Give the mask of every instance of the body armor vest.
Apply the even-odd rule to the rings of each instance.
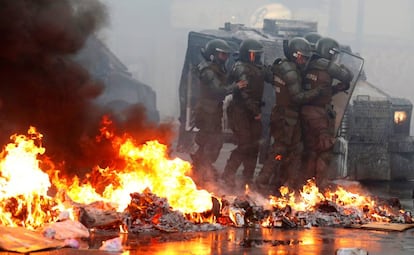
[[[319,87],[331,87],[332,83],[332,79],[326,70],[319,70],[315,69],[307,72],[304,79],[306,84],[312,89]],[[325,107],[324,106],[331,103],[332,97],[332,90],[325,90],[326,92],[312,100],[308,103],[306,104],[312,105]]]
[[[274,77],[274,81],[276,96],[276,102],[277,106],[290,107],[294,108],[299,107],[292,100],[291,96],[289,92],[289,86],[301,86],[301,82],[302,80],[300,76],[299,72],[296,67],[295,64],[285,59],[279,61],[273,68]],[[292,81],[292,79],[297,79],[297,81]]]
[[[329,73],[328,68],[329,62],[325,59],[321,58],[311,62],[308,68],[304,78],[304,82],[306,89],[313,89],[319,87],[331,87],[332,85],[333,79]],[[308,105],[312,105],[324,107],[331,103],[332,98],[333,94],[332,95],[332,90],[325,90],[325,92],[319,96],[307,103]]]
[[[225,72],[221,66],[215,63],[208,63],[204,62],[199,65],[198,69],[200,76],[200,99],[205,100],[209,100],[219,102],[223,101],[226,95],[227,77]],[[203,77],[203,75],[206,76],[208,77]]]
[[[237,81],[242,80],[247,80],[248,83],[247,87],[240,90],[233,94],[233,103],[240,105],[244,105],[254,115],[260,114],[261,110],[263,92],[264,88],[265,74],[265,70],[262,68],[253,64],[241,62],[237,62],[234,67],[231,74],[231,80]]]

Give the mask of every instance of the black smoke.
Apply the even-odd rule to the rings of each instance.
[[[71,59],[82,48],[87,38],[106,25],[108,18],[106,6],[96,0],[0,0],[0,146],[8,143],[10,134],[26,132],[31,125],[44,135],[43,144],[46,149],[46,153],[55,162],[62,163],[61,167],[70,172],[78,172],[104,162],[110,162],[112,155],[108,146],[96,143],[95,138],[99,131],[100,120],[105,113],[111,115],[110,111],[94,104],[94,99],[102,93],[104,86],[91,78],[87,71]],[[129,109],[122,121],[113,116],[118,133],[129,132],[137,136],[140,142],[157,137],[168,142],[170,133],[168,126],[160,126],[147,122],[144,107],[136,105]]]

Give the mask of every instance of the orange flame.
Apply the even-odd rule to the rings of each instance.
[[[340,186],[336,188],[336,190],[332,191],[328,189],[323,193],[320,192],[313,179],[310,179],[297,194],[286,186],[282,186],[279,191],[280,191],[281,197],[271,196],[269,202],[272,207],[282,209],[288,206],[295,211],[314,211],[316,206],[320,203],[325,201],[329,201],[344,208],[344,212],[352,213],[353,212],[352,208],[358,208],[366,214],[365,217],[371,220],[376,221],[386,222],[390,221],[388,217],[384,217],[387,215],[393,214],[392,209],[379,206],[376,203],[370,196],[366,196],[348,191]],[[380,209],[381,215],[376,211]],[[264,224],[266,224],[265,220]]]
[[[313,179],[309,179],[297,196],[294,191],[289,190],[289,188],[285,186],[280,187],[281,198],[273,196],[270,197],[270,204],[275,207],[282,208],[288,205],[293,209],[297,211],[312,211],[315,205],[321,202],[326,201],[331,201],[336,203],[342,206],[352,206],[361,207],[366,206],[373,207],[376,203],[369,196],[365,196],[347,191],[342,187],[339,186],[335,191],[328,190],[323,193],[320,192]]]
[[[34,229],[57,218],[58,211],[71,210],[73,205],[72,201],[85,204],[100,201],[108,203],[119,211],[123,211],[131,201],[130,193],[141,192],[148,188],[155,194],[167,199],[171,208],[186,214],[202,213],[212,209],[212,195],[205,190],[199,190],[191,178],[185,175],[191,171],[191,164],[178,158],[170,159],[167,154],[167,146],[155,141],[137,145],[132,137],[116,137],[109,118],[104,118],[101,133],[97,140],[109,139],[112,143],[113,149],[118,152],[118,157],[123,160],[122,168],[101,168],[97,165],[93,170],[108,181],[105,185],[92,178],[92,174],[87,175],[82,181],[76,176],[70,180],[59,175],[59,171],[54,169],[47,169],[51,177],[38,166],[42,164],[38,157],[46,152],[41,145],[42,136],[33,126],[29,129],[28,136],[14,134],[11,138],[14,142],[7,145],[1,154],[0,163],[0,224],[8,226],[23,226]],[[58,193],[53,199],[46,194],[52,185],[58,189]]]
[[[122,211],[126,208],[130,201],[130,194],[134,192],[141,192],[148,188],[155,194],[161,197],[167,198],[170,205],[173,209],[186,213],[199,213],[207,211],[212,208],[212,195],[205,190],[198,190],[193,180],[185,174],[191,172],[191,164],[178,158],[170,159],[167,154],[167,146],[159,143],[158,141],[150,141],[144,144],[136,145],[132,137],[118,137],[114,135],[114,129],[110,127],[112,123],[109,119],[105,118],[99,139],[111,139],[113,148],[124,162],[122,169],[101,168],[97,166],[96,169],[102,177],[110,179],[111,183],[105,187],[101,195],[95,190],[100,184],[91,182],[80,183],[76,177],[69,186],[67,180],[55,179],[53,183],[60,188],[66,190],[69,197],[75,201],[81,203],[89,203],[99,200],[112,203],[116,207],[118,211]]]
[[[51,198],[46,194],[51,185],[48,175],[39,168],[39,161],[38,156],[43,154],[45,150],[40,143],[42,136],[34,127],[30,127],[28,131],[28,136],[20,135],[16,135],[11,136],[12,143],[8,144],[1,153],[0,160],[0,206],[0,224],[8,226],[24,226],[28,228],[34,228],[41,225],[45,222],[52,220],[52,216],[45,208],[51,205]]]
[[[278,161],[281,161],[283,156],[280,154],[276,154],[278,155],[275,155],[274,159]]]
[[[211,210],[213,206],[212,194],[204,190],[199,190],[191,178],[186,175],[192,170],[190,163],[177,158],[169,158],[167,146],[155,141],[149,141],[144,144],[137,144],[133,138],[125,134],[121,137],[116,135],[110,119],[106,117],[102,121],[101,135],[97,137],[97,142],[105,140],[110,141],[113,151],[117,152],[116,160],[121,160],[122,164],[104,167],[95,166],[90,174],[81,180],[78,176],[70,179],[59,176],[59,171],[51,167],[52,162],[46,162],[45,151],[41,143],[42,136],[34,127],[30,127],[27,136],[21,135],[15,135],[11,136],[12,143],[8,144],[0,154],[0,224],[8,226],[22,226],[33,229],[56,220],[58,212],[71,210],[72,204],[67,202],[74,201],[78,203],[88,204],[98,201],[103,201],[119,211],[123,211],[131,201],[130,194],[137,192],[141,193],[148,189],[153,193],[160,197],[166,198],[171,208],[191,217],[196,222],[210,222],[212,219],[201,219],[199,214]],[[339,187],[333,191],[328,190],[322,193],[313,180],[308,180],[298,194],[283,185],[280,189],[281,197],[271,196],[269,202],[274,208],[284,208],[288,206],[295,211],[312,211],[319,202],[331,201],[345,208],[350,207],[349,214],[353,211],[351,207],[361,207],[368,218],[377,221],[387,221],[388,209],[379,207],[370,197],[351,192]],[[48,192],[52,185],[60,192],[54,198],[48,197]],[[47,164],[49,167],[48,172],[50,176],[39,167]],[[250,192],[250,187],[246,185],[246,194]],[[63,200],[61,194],[66,195],[67,201]]]

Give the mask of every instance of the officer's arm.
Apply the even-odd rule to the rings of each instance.
[[[351,82],[353,78],[353,74],[352,73],[348,68],[343,65],[339,65],[333,62],[330,62],[330,63],[327,70],[331,77],[336,79],[340,81],[340,82],[349,83]]]
[[[251,97],[251,93],[248,91],[252,89],[248,87],[250,86],[245,87],[247,88],[241,89],[241,96],[243,97],[246,107],[255,117],[260,115],[261,113],[261,102],[259,102]]]
[[[223,84],[223,83],[213,71],[207,68],[201,72],[200,76],[200,80],[205,84],[208,86],[212,93],[219,95],[232,93],[231,92],[238,87],[236,83],[229,84]]]
[[[237,81],[243,81],[247,83],[247,87],[240,89],[240,96],[242,97],[244,105],[246,106],[247,110],[251,112],[254,116],[258,116],[261,112],[261,105],[257,104],[259,103],[251,97],[250,92],[252,84],[249,85],[248,78],[248,69],[243,65],[236,65],[232,72],[236,78]]]
[[[340,81],[337,85],[333,86],[332,89],[333,94],[335,94],[339,92],[348,90],[350,88],[350,84],[353,78],[353,75],[351,71],[346,67],[342,65],[339,65],[335,63],[331,62],[329,65],[327,70],[331,77]]]
[[[252,88],[251,88],[248,83],[247,85],[248,86],[240,90],[240,94],[243,99],[244,105],[246,106],[247,110],[251,112],[254,115],[252,116],[257,116],[261,114],[261,107],[260,103],[262,102],[258,102],[251,97],[251,92]]]
[[[286,73],[284,79],[286,81],[286,85],[290,94],[292,101],[298,104],[303,104],[308,102],[312,100],[321,94],[321,88],[319,87],[309,90],[303,90],[302,85],[302,80],[298,71],[293,70]]]

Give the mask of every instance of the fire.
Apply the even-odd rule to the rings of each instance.
[[[111,127],[112,123],[108,118],[104,118],[102,123],[101,136],[97,137],[98,142],[102,139],[110,139],[114,151],[117,151],[119,158],[124,162],[122,169],[110,168],[100,168],[98,165],[95,169],[101,177],[110,180],[110,184],[106,186],[100,195],[95,189],[100,185],[99,181],[91,181],[80,183],[76,177],[69,186],[67,181],[60,178],[55,178],[54,184],[58,186],[61,190],[66,190],[68,196],[76,202],[81,203],[88,203],[99,200],[111,203],[116,207],[118,211],[123,211],[127,206],[131,200],[130,194],[136,192],[142,192],[148,188],[156,195],[167,198],[170,205],[173,209],[186,213],[199,213],[207,211],[212,208],[212,195],[205,190],[198,190],[193,180],[185,174],[191,172],[191,164],[178,158],[170,159],[167,154],[168,149],[166,145],[161,144],[157,141],[149,141],[144,144],[137,145],[133,138],[126,135],[119,137],[114,134],[114,128]]]
[[[205,190],[199,190],[191,178],[186,175],[192,170],[190,163],[178,158],[168,158],[168,147],[154,140],[143,144],[136,144],[133,138],[126,135],[122,137],[115,136],[114,131],[108,118],[104,118],[101,130],[101,136],[97,137],[97,141],[110,140],[114,151],[118,154],[119,159],[123,161],[122,168],[101,167],[95,166],[91,174],[82,179],[76,176],[70,179],[61,176],[57,169],[48,169],[47,173],[39,167],[44,163],[40,159],[46,150],[41,145],[42,135],[33,127],[29,128],[28,135],[14,135],[10,138],[13,142],[7,145],[1,154],[0,163],[0,224],[8,226],[23,226],[34,229],[46,223],[56,220],[59,211],[71,211],[73,203],[87,204],[98,201],[106,202],[121,212],[126,208],[131,201],[130,194],[150,189],[154,194],[167,199],[170,207],[185,214],[205,212],[212,209],[212,195]],[[50,187],[55,187],[58,191],[55,197],[49,197]],[[95,178],[98,174],[100,178]]]
[[[395,214],[392,209],[385,206],[379,206],[373,198],[356,193],[351,192],[346,190],[340,186],[333,190],[328,189],[322,193],[316,185],[313,179],[309,179],[298,194],[287,187],[283,186],[280,189],[281,197],[271,196],[269,202],[272,207],[282,209],[287,208],[291,208],[291,210],[298,212],[310,212],[318,210],[318,205],[328,202],[343,209],[345,214],[350,215],[356,211],[361,212],[361,215],[368,220],[380,222],[390,222],[388,216]],[[267,226],[271,219],[266,219],[262,225]]]
[[[106,188],[103,194],[105,198],[111,201],[120,201],[118,209],[124,209],[130,201],[129,194],[133,192],[141,192],[148,188],[154,193],[161,197],[167,198],[171,207],[184,213],[200,212],[204,212],[212,208],[212,199],[211,194],[204,190],[198,190],[192,179],[185,175],[191,171],[191,164],[178,158],[172,159],[168,159],[166,146],[155,141],[150,141],[141,146],[134,145],[133,141],[128,139],[120,147],[119,153],[127,162],[125,167],[122,171],[115,174],[120,185],[117,187],[111,185]]]
[[[211,219],[200,219],[202,214],[213,209],[213,199],[212,194],[205,190],[198,189],[192,179],[188,175],[192,169],[190,163],[178,158],[171,158],[168,154],[168,147],[154,140],[139,144],[128,134],[117,136],[109,118],[104,118],[102,122],[101,135],[97,137],[97,142],[109,142],[114,153],[114,164],[103,167],[97,166],[92,168],[90,173],[84,177],[64,178],[47,158],[41,142],[42,136],[34,127],[30,127],[27,135],[11,135],[12,142],[6,146],[0,155],[0,224],[8,226],[23,226],[31,229],[35,229],[56,220],[61,212],[71,212],[75,204],[90,204],[101,200],[110,209],[114,208],[119,212],[125,211],[131,204],[131,199],[139,193],[152,194],[165,199],[164,205],[184,214],[195,222],[211,222]],[[301,190],[297,193],[284,186],[280,188],[281,197],[271,196],[268,203],[274,208],[278,208],[286,213],[299,212],[310,212],[318,210],[321,203],[328,207],[341,207],[346,215],[352,215],[357,211],[360,216],[373,221],[385,221],[393,212],[387,208],[378,206],[372,198],[348,191],[339,186],[334,190],[328,190],[321,192],[313,180],[308,180]],[[230,203],[226,208],[230,209],[230,220],[240,226],[244,224],[243,209],[231,207]],[[275,220],[270,218],[262,220],[263,226],[274,224]],[[246,198],[250,192],[250,187],[245,185]],[[51,188],[58,192],[51,198]],[[42,170],[40,166],[48,166],[47,172]],[[406,216],[411,219],[411,215]],[[221,205],[222,209],[226,207]]]
[[[294,191],[289,190],[289,188],[283,185],[280,189],[281,197],[277,197],[273,196],[270,197],[270,203],[272,206],[282,208],[288,205],[293,209],[297,211],[312,211],[317,204],[326,201],[331,201],[338,204],[342,206],[354,206],[358,207],[369,206],[371,207],[375,205],[375,203],[369,196],[365,196],[355,193],[350,192],[339,186],[335,191],[328,190],[323,193],[320,192],[313,179],[307,180],[307,182],[297,196]]]
[[[34,127],[30,127],[28,131],[28,136],[20,135],[16,135],[11,136],[12,143],[8,144],[2,152],[0,158],[0,222],[2,225],[15,226],[25,226],[28,228],[33,228],[41,225],[45,222],[52,220],[51,213],[44,209],[51,205],[51,198],[46,194],[51,185],[48,175],[39,168],[39,161],[38,156],[44,154],[45,150],[40,144],[42,136]]]
[[[404,111],[395,111],[394,114],[394,121],[396,124],[400,124],[404,122],[407,118],[407,113]]]

